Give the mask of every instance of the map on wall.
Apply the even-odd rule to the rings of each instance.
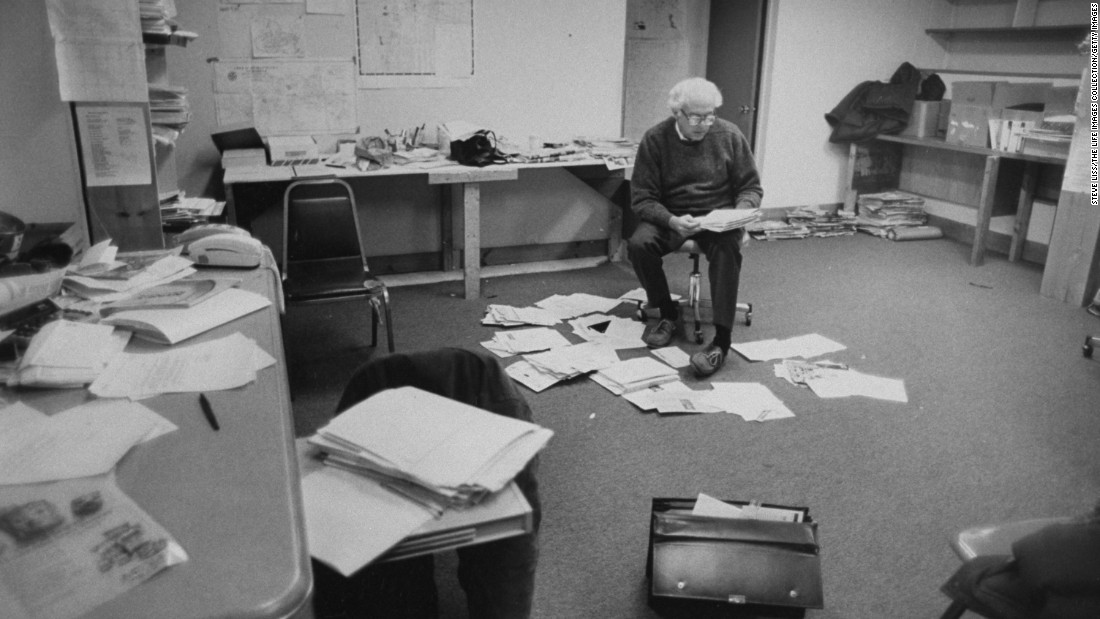
[[[409,78],[420,81],[433,78],[443,80],[470,77],[474,72],[473,0],[356,0],[360,76],[379,78]]]
[[[214,91],[217,121],[220,126],[242,123],[252,123],[261,135],[324,134],[353,132],[357,129],[356,109],[355,70],[353,60],[335,60],[287,59],[273,60],[242,59],[238,60],[220,60],[214,63]]]

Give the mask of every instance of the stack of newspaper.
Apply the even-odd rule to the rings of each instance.
[[[787,223],[804,226],[809,232],[809,236],[818,237],[825,237],[851,235],[856,234],[856,214],[833,208],[828,209],[817,206],[797,207],[787,215]]]
[[[506,417],[412,387],[382,391],[345,411],[311,437],[308,441],[322,450],[325,464],[362,475],[397,494],[439,514],[447,507],[471,507],[488,495],[504,488],[548,442],[554,432],[529,422]]]
[[[889,191],[885,192],[860,195],[857,201],[858,207],[857,226],[859,230],[876,236],[885,237],[894,227],[917,226],[925,224],[928,219],[924,206],[924,199],[916,195],[900,191]]]

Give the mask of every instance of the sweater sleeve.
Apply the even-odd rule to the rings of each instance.
[[[731,186],[734,193],[733,198],[734,208],[760,208],[763,192],[758,170],[756,166],[755,159],[747,140],[741,133],[737,132],[734,137],[734,155],[730,173]]]
[[[631,204],[633,212],[642,220],[658,225],[668,227],[672,214],[660,201],[661,194],[660,183],[661,176],[659,147],[653,133],[648,131],[640,143],[631,177]]]

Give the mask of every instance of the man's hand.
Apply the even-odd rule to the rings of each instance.
[[[689,237],[699,232],[702,228],[701,223],[690,215],[674,216],[669,220],[670,227],[676,232],[682,236]]]

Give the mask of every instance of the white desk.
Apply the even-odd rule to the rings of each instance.
[[[201,412],[195,393],[166,395],[142,402],[177,425],[180,429],[134,449],[116,467],[119,487],[172,534],[190,556],[188,561],[168,569],[87,614],[85,619],[116,619],[125,617],[188,618],[287,618],[305,607],[312,588],[312,575],[306,546],[294,432],[277,303],[202,335],[198,339],[214,339],[239,331],[252,338],[279,362],[259,372],[258,381],[238,390],[209,392],[221,429],[213,432]],[[20,399],[47,413],[71,407],[89,396],[85,390],[20,391]],[[245,280],[241,287],[273,297],[276,291],[272,270],[234,271]]]
[[[465,299],[477,299],[480,295],[481,261],[480,185],[484,182],[517,181],[521,170],[560,167],[588,176],[598,173],[611,180],[628,180],[632,169],[608,169],[602,159],[592,158],[580,160],[546,163],[493,165],[481,168],[457,165],[424,169],[411,166],[400,166],[364,172],[356,170],[329,168],[331,174],[344,178],[362,178],[413,175],[426,175],[428,185],[448,185],[451,189],[450,201],[444,205],[448,211],[442,219],[444,228],[443,267],[444,272],[463,269]],[[293,167],[269,167],[262,168],[226,168],[223,180],[227,198],[226,211],[231,222],[235,222],[237,206],[234,195],[234,186],[243,184],[284,183],[309,176],[296,176]],[[609,258],[615,260],[621,240],[621,225],[618,220],[610,222]],[[615,212],[614,218],[622,217]]]

